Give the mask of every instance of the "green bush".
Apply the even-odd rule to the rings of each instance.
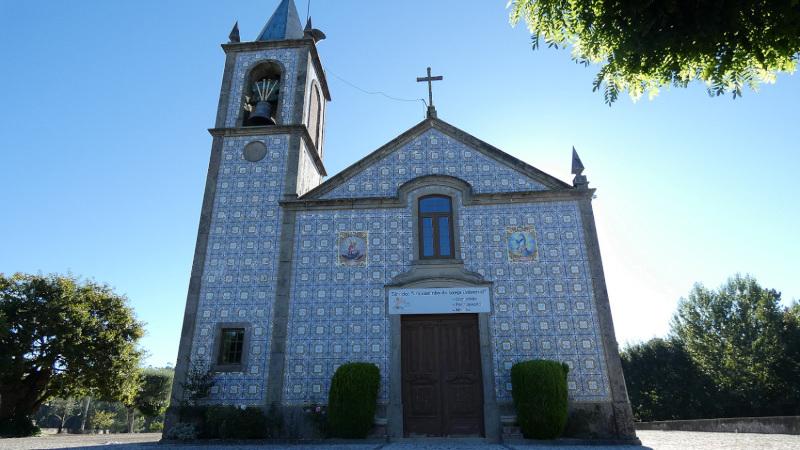
[[[240,408],[233,406],[194,406],[182,405],[179,410],[179,418],[181,423],[192,424],[197,431],[197,437],[204,439],[258,439],[279,437],[283,426],[283,418],[280,410],[273,405],[266,414],[261,408],[255,407]]]
[[[36,436],[42,432],[39,427],[34,425],[29,417],[22,415],[9,418],[8,419],[0,420],[0,437],[21,437]]]
[[[256,407],[249,407],[242,409],[232,406],[213,406],[206,409],[202,437],[207,438],[236,439],[253,439],[266,438],[268,433],[267,418],[262,410]]]
[[[365,438],[373,427],[377,396],[380,384],[380,372],[377,366],[371,363],[356,362],[344,364],[337,369],[332,379],[329,393],[328,406],[328,430],[333,437],[350,438]]]
[[[159,432],[163,431],[164,425],[164,424],[163,420],[153,420],[147,427],[147,431],[152,432]]]
[[[512,394],[514,404],[517,414],[518,423],[525,438],[542,439],[553,439],[559,437],[563,432],[566,425],[568,412],[567,401],[567,387],[566,378],[569,369],[567,365],[556,361],[540,360],[534,360],[517,363],[511,368]]]
[[[167,432],[165,437],[166,439],[185,440],[194,440],[197,436],[195,425],[191,423],[180,422],[176,424]]]

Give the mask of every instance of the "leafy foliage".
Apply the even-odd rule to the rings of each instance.
[[[776,290],[762,288],[753,277],[737,275],[731,278],[716,291],[710,290],[698,284],[694,286],[687,299],[681,299],[672,324],[673,333],[682,340],[688,353],[703,373],[707,374],[719,388],[729,394],[741,409],[759,414],[770,409],[788,390],[787,381],[781,375],[787,353],[784,326],[784,316],[780,303],[780,295]]]
[[[113,411],[98,410],[94,412],[90,421],[91,428],[95,430],[108,430],[113,426],[115,421],[116,415]]]
[[[277,408],[273,404],[265,415],[263,409],[256,407],[243,407],[215,405],[211,406],[203,406],[182,404],[179,408],[179,423],[173,426],[167,433],[169,439],[185,439],[176,435],[182,431],[172,431],[183,424],[191,424],[196,434],[191,438],[216,439],[250,439],[273,438],[280,436],[283,425],[283,419]]]
[[[517,414],[518,423],[525,438],[544,439],[554,439],[560,436],[565,428],[568,415],[567,392],[567,382],[568,366],[562,363],[546,360],[532,360],[516,363],[511,370],[512,394],[513,401]]]
[[[238,439],[257,439],[269,437],[271,428],[268,426],[267,417],[261,408],[254,407],[240,408],[232,406],[210,406],[206,410],[202,437],[207,438]]]
[[[184,397],[182,401],[186,406],[197,406],[201,400],[208,397],[211,389],[215,383],[215,374],[210,369],[210,365],[206,360],[198,358],[193,361],[188,371],[184,382],[181,383]]]
[[[17,415],[11,417],[0,419],[0,437],[19,437],[36,436],[42,432],[39,427],[34,425],[30,417],[22,415]]]
[[[324,436],[329,434],[328,425],[327,406],[313,403],[303,408],[303,412],[308,415],[316,427],[320,434]]]
[[[760,82],[774,83],[777,71],[794,72],[800,54],[800,3],[796,0],[756,0],[712,1],[671,0],[659,1],[585,0],[509,0],[511,24],[523,19],[533,35],[533,47],[537,48],[541,39],[549,46],[572,45],[573,59],[585,65],[600,63],[601,67],[594,83],[594,91],[603,88],[606,103],[613,103],[621,92],[626,91],[636,100],[646,91],[653,97],[664,86],[686,87],[693,80],[705,81],[712,96],[731,92],[734,98],[741,95],[743,87],[748,86],[755,90]]]
[[[147,368],[142,370],[139,377],[140,382],[134,402],[135,407],[145,416],[150,417],[158,416],[164,413],[169,403],[169,399],[174,371],[170,369]]]
[[[58,433],[61,433],[67,422],[70,418],[79,412],[79,405],[77,400],[73,397],[69,397],[67,398],[54,398],[49,401],[48,405],[50,408],[50,414],[58,419]]]
[[[782,360],[780,371],[781,376],[785,381],[788,390],[782,398],[780,414],[785,415],[796,415],[800,414],[800,302],[794,301],[784,312],[784,343],[786,350],[785,356]]]
[[[642,421],[707,418],[718,417],[720,405],[717,400],[718,392],[712,380],[698,369],[686,351],[682,342],[675,338],[667,340],[656,338],[646,342],[628,347],[620,354],[630,401],[635,419]]]
[[[380,372],[378,367],[371,363],[362,362],[346,363],[339,367],[333,375],[329,392],[328,407],[328,430],[334,437],[351,438],[365,438],[373,427],[377,396],[380,385]]]
[[[82,282],[71,276],[15,274],[9,277],[0,274],[0,313],[8,324],[7,332],[0,336],[0,394],[3,400],[0,404],[0,420],[12,417],[30,415],[44,402],[55,396],[68,397],[90,390],[101,398],[127,400],[134,396],[137,384],[136,370],[140,354],[135,345],[143,333],[142,325],[136,319],[125,298],[113,292],[110,287],[92,282]]]
[[[195,425],[191,423],[180,422],[176,424],[166,432],[165,439],[188,440],[192,440],[197,438],[197,433]]]

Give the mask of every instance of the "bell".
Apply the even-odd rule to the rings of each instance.
[[[258,101],[253,109],[248,121],[248,125],[254,126],[275,125],[276,123],[272,117],[272,104],[267,101]]]

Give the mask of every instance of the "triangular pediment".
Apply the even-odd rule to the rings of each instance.
[[[369,197],[395,197],[398,187],[415,178],[433,175],[445,175],[461,179],[469,184],[476,193],[521,192],[572,189],[572,186],[512,156],[437,118],[428,118],[331,178],[302,197],[312,199],[358,198]]]

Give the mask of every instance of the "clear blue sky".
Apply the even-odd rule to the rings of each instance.
[[[329,36],[318,46],[329,76],[332,98],[327,115],[325,164],[332,175],[423,119],[422,104],[397,102],[361,93],[341,81],[338,76],[367,90],[381,90],[399,98],[425,97],[426,87],[415,82],[428,65],[446,78],[434,88],[440,118],[568,182],[571,146],[578,148],[592,186],[598,188],[595,209],[618,339],[622,344],[665,334],[676,302],[698,281],[714,288],[735,272],[752,273],[764,285],[782,291],[785,299],[800,298],[800,247],[796,173],[800,165],[797,108],[800,103],[800,75],[780,75],[777,83],[737,100],[708,97],[702,85],[664,91],[656,100],[634,103],[624,96],[610,109],[590,87],[597,69],[575,65],[566,50],[532,50],[526,29],[508,25],[505,1],[409,0],[398,2],[313,0],[313,22]],[[0,272],[68,272],[108,283],[127,296],[149,332],[143,342],[153,366],[175,362],[211,142],[206,129],[213,126],[224,59],[221,48],[234,21],[239,20],[243,40],[253,40],[279,0],[197,1],[0,1],[0,169]],[[298,0],[300,15],[305,18],[306,1]]]

